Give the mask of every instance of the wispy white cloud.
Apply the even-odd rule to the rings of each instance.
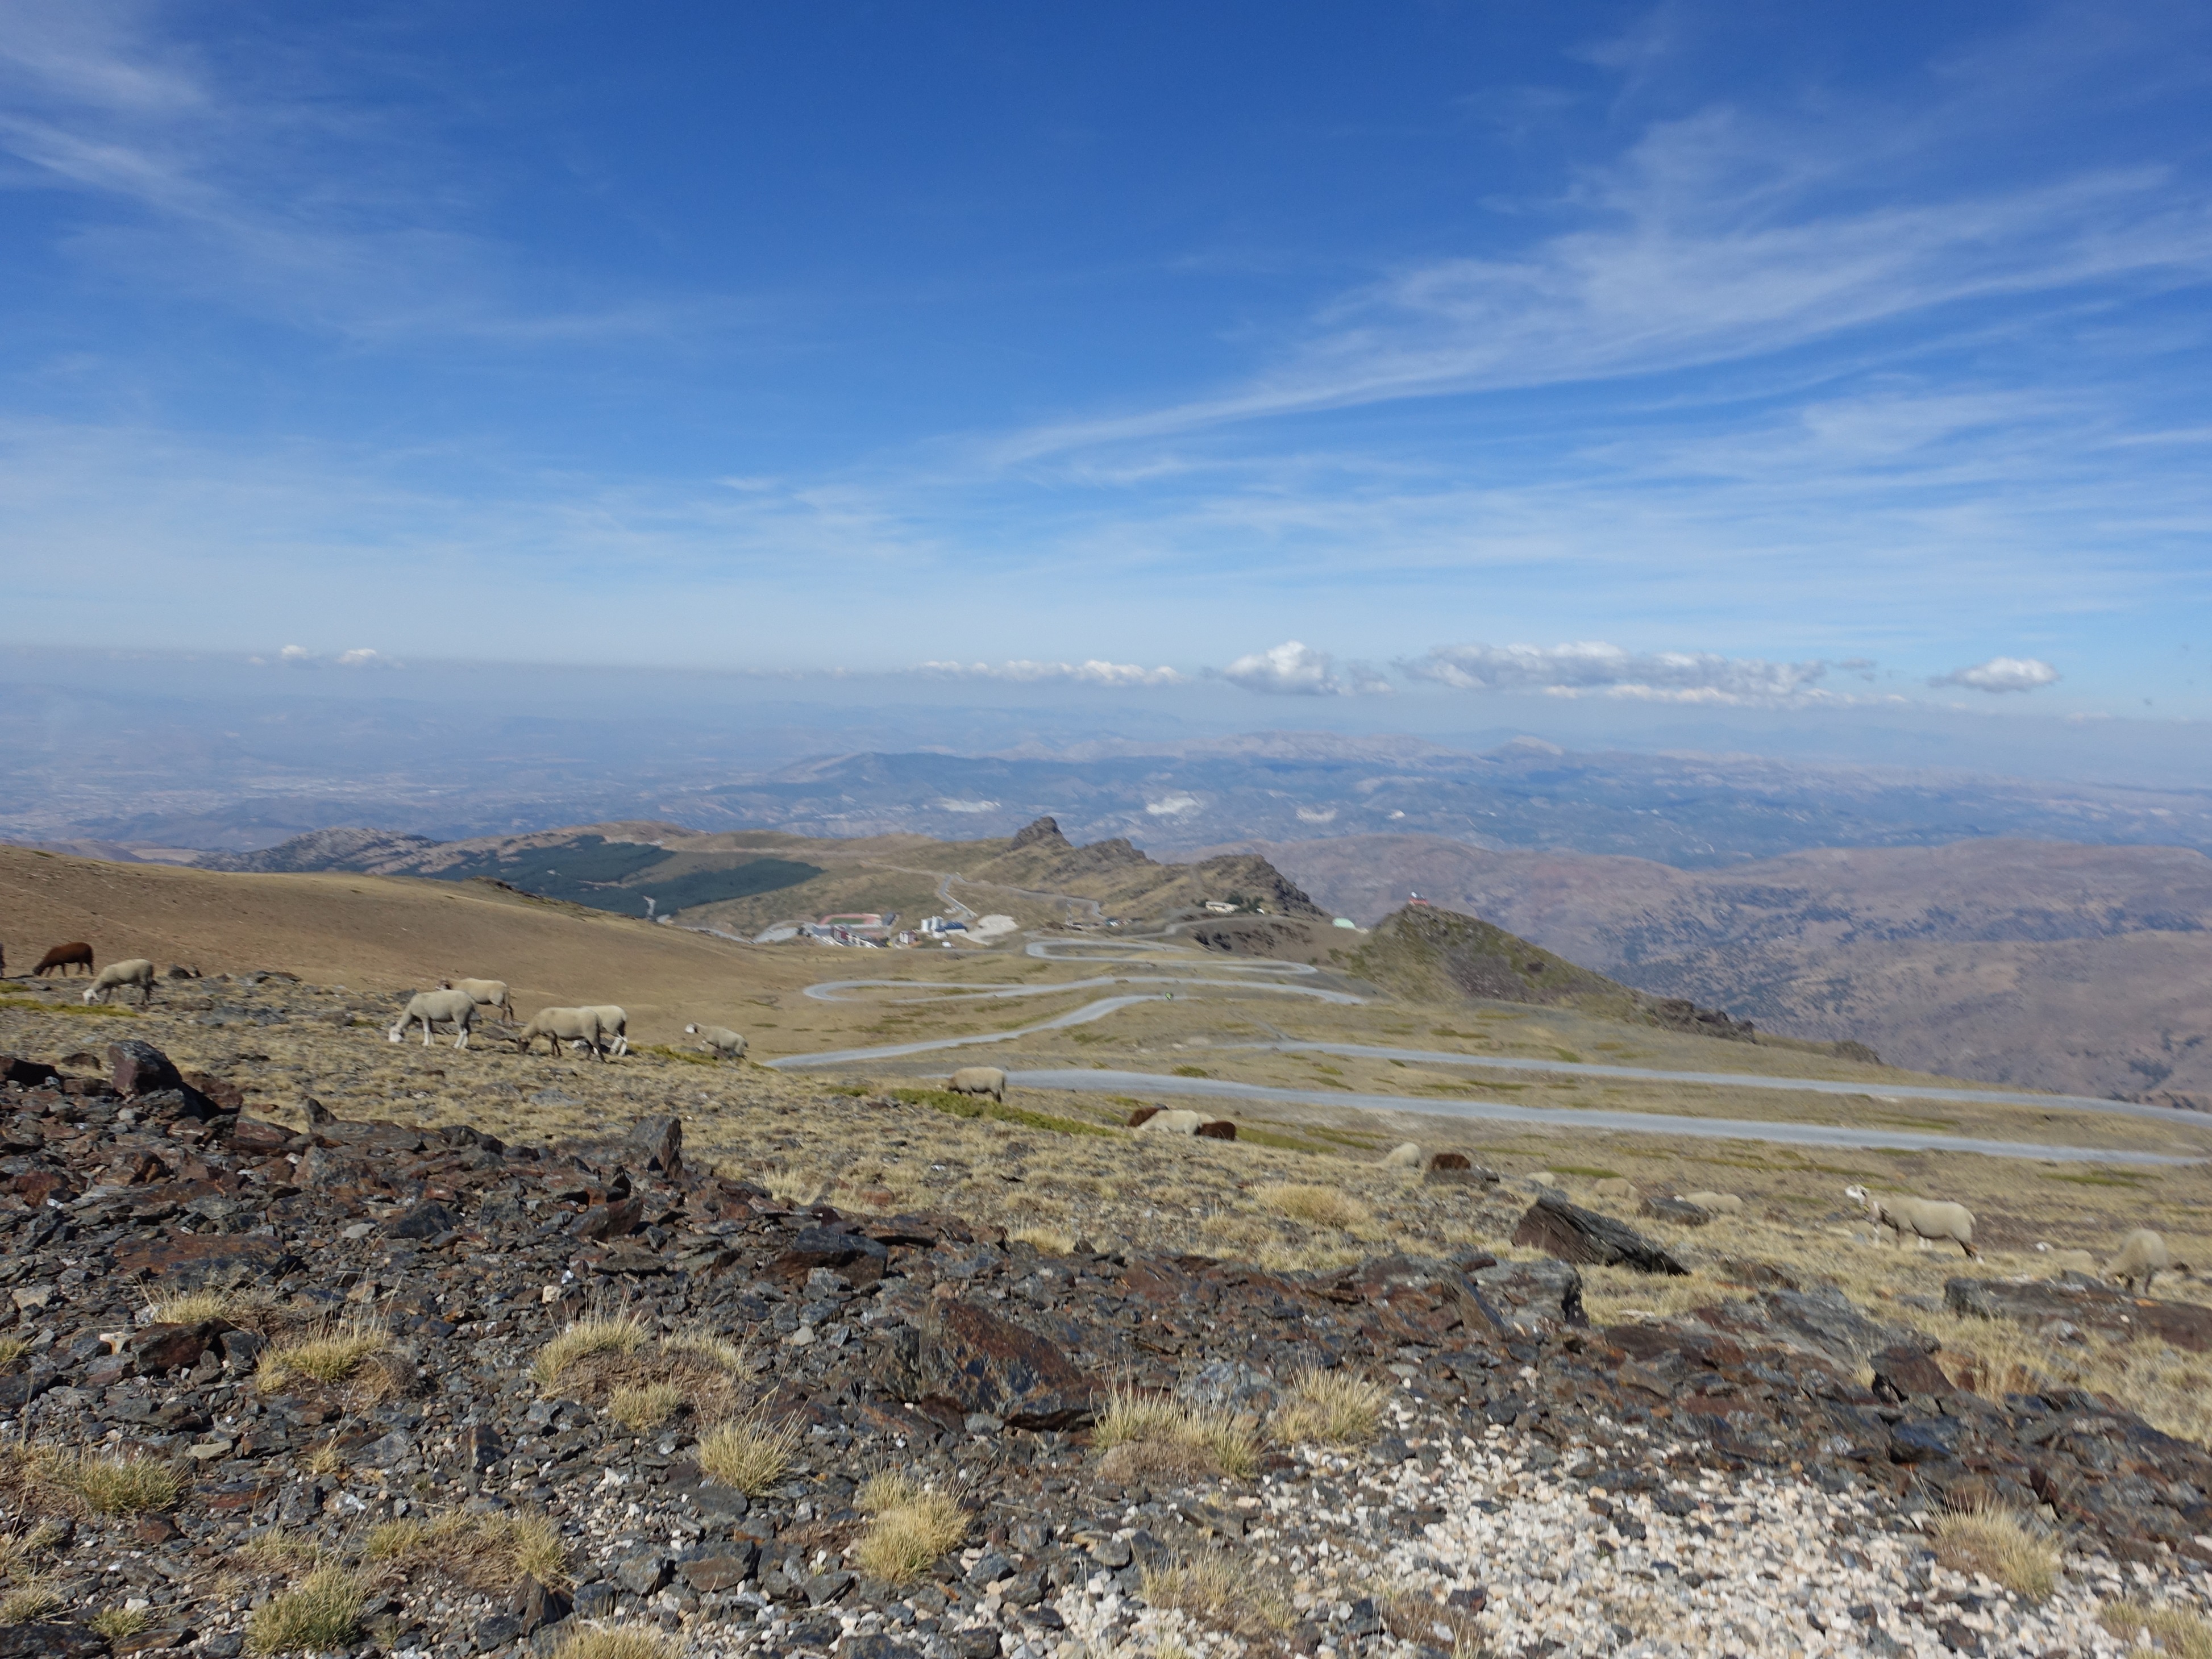
[[[1645,701],[1738,706],[1855,701],[1820,687],[1830,665],[1823,661],[1783,662],[1696,652],[1637,653],[1605,642],[1579,642],[1553,646],[1464,644],[1434,647],[1422,656],[1395,664],[1407,677],[1462,690],[1482,692],[1538,692],[1563,696],[1599,695]],[[1869,665],[1855,659],[1852,671],[1863,672]]]
[[[1346,663],[1340,666],[1330,654],[1293,640],[1237,659],[1219,672],[1222,678],[1243,689],[1265,695],[1340,696],[1389,693],[1393,688],[1386,678],[1362,663]]]
[[[1991,694],[2023,693],[2057,683],[2062,676],[2051,665],[2040,659],[2001,656],[1928,679],[1931,687],[1959,686],[1977,690]]]
[[[1004,681],[1024,684],[1055,683],[1114,687],[1158,687],[1187,684],[1190,677],[1165,665],[1151,668],[1093,659],[1079,663],[1017,660],[996,664],[935,661],[920,664],[917,672],[941,678]]]

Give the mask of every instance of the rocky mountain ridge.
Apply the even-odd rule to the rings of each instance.
[[[1053,1254],[947,1214],[845,1213],[692,1167],[673,1115],[587,1144],[512,1146],[465,1126],[257,1117],[219,1078],[183,1076],[150,1044],[120,1042],[104,1066],[0,1058],[9,1357],[0,1366],[0,1506],[10,1528],[11,1655],[350,1649],[552,1654],[596,1620],[714,1651],[885,1659],[1042,1659],[1077,1644],[1185,1642],[1409,1659],[1451,1642],[1548,1652],[1743,1620],[1789,1640],[1850,1630],[1876,1646],[1995,1652],[2096,1645],[2096,1607],[2128,1565],[2185,1600],[2212,1555],[2212,1458],[2089,1395],[1967,1393],[1917,1339],[1815,1287],[1748,1286],[1675,1319],[1591,1328],[1571,1261],[1382,1258],[1328,1272],[1272,1273],[1208,1257]],[[1930,1559],[1911,1516],[1984,1501],[2055,1516],[2070,1554],[2061,1590],[2033,1603]],[[953,1498],[955,1526],[908,1571],[868,1547],[887,1511],[884,1473]],[[1162,1419],[1273,1425],[1197,1449],[1164,1430],[1109,1439],[1110,1382],[1175,1407]],[[1518,1222],[1571,1256],[1627,1231],[1542,1194]],[[1295,1413],[1309,1377],[1333,1374],[1370,1390],[1370,1409],[1329,1426]],[[2184,1309],[2169,1340],[2212,1346],[2203,1310]],[[1516,1212],[1474,1188],[1477,1211],[1502,1237]],[[717,1428],[743,1427],[757,1457],[736,1464]],[[1787,1589],[1759,1571],[1778,1548],[1796,1562]]]

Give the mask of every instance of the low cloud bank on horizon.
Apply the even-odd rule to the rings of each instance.
[[[1832,670],[1872,684],[1877,665],[1868,658],[1786,661],[1729,657],[1707,651],[1638,652],[1606,641],[1576,641],[1549,647],[1475,643],[1439,646],[1390,665],[1407,682],[1474,693],[1532,693],[1566,698],[1595,696],[1658,702],[1741,707],[1891,705],[1909,701],[1896,691],[1838,691],[1823,684]],[[1333,697],[1389,695],[1398,689],[1386,674],[1364,661],[1346,659],[1296,639],[1236,658],[1225,667],[1187,672],[1092,659],[1079,663],[1014,660],[997,664],[927,662],[913,672],[939,677],[1022,684],[1058,683],[1108,687],[1178,686],[1212,678],[1261,696]],[[1929,688],[1959,687],[1997,695],[2030,692],[2062,678],[2056,667],[2039,659],[2001,655],[1927,679]]]

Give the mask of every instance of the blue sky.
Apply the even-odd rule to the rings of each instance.
[[[356,665],[447,659],[877,673],[1147,697],[1249,696],[1255,726],[1359,700],[1484,727],[1538,700],[1759,710],[1936,708],[2150,720],[2212,718],[2212,22],[2200,6],[1671,5],[589,7],[557,3],[319,7],[17,1],[0,36],[0,544],[7,643],[178,647]]]

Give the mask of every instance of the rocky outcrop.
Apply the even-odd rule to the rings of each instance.
[[[1689,1270],[1663,1247],[1613,1218],[1573,1205],[1562,1195],[1548,1192],[1540,1194],[1523,1215],[1512,1237],[1513,1243],[1540,1249],[1564,1261],[1595,1266],[1625,1266],[1647,1273],[1686,1277]]]
[[[1954,1312],[1991,1319],[2002,1319],[2044,1328],[2054,1324],[2094,1331],[2121,1340],[2148,1337],[2195,1352],[2212,1352],[2212,1309],[2131,1295],[2083,1276],[2070,1274],[2060,1279],[1955,1278],[1947,1282],[1945,1303]]]

